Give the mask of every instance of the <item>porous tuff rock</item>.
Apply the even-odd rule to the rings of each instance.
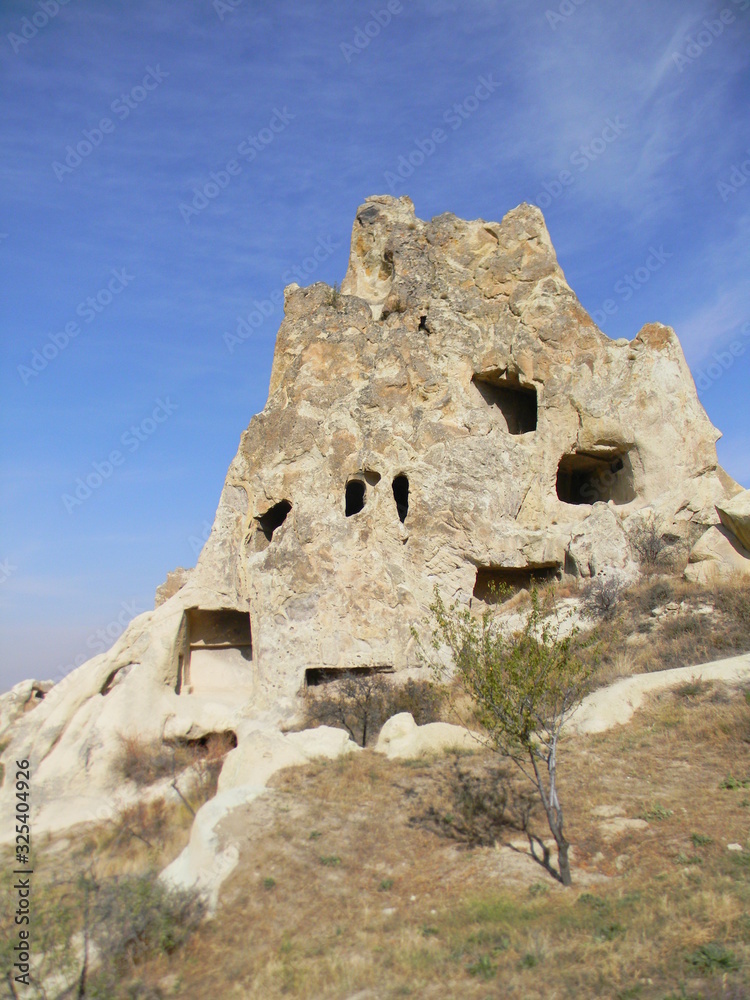
[[[685,577],[692,582],[707,585],[727,579],[736,575],[750,577],[750,552],[743,547],[732,532],[721,524],[710,527],[700,538],[690,552],[688,565],[685,570]]]
[[[109,652],[90,660],[49,692],[39,706],[13,723],[6,757],[30,756],[35,767],[37,800],[114,790],[118,732],[141,732],[147,739],[233,729],[251,717],[271,724],[291,715],[307,670],[418,666],[410,626],[425,617],[436,583],[447,599],[471,600],[478,571],[599,572],[609,560],[628,561],[621,530],[645,511],[678,536],[717,523],[715,504],[740,490],[717,465],[716,432],[701,405],[675,333],[658,323],[645,326],[633,340],[612,341],[600,332],[567,285],[539,210],[524,203],[499,222],[463,221],[447,213],[427,222],[417,219],[410,199],[381,196],[367,199],[354,221],[349,265],[340,296],[324,284],[285,289],[285,316],[278,334],[267,404],[245,431],[225,482],[211,534],[187,582],[155,610],[135,619]],[[363,509],[346,517],[347,484],[363,493]]]
[[[717,511],[723,525],[734,535],[737,540],[746,550],[750,550],[750,490],[745,490],[731,498],[717,503]]]

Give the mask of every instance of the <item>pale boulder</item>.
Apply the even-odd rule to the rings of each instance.
[[[723,524],[710,527],[701,537],[690,552],[689,561],[684,574],[691,582],[709,585],[737,574],[750,577],[750,552],[741,545],[733,534]]]
[[[411,758],[452,749],[475,750],[484,745],[481,737],[461,726],[439,722],[418,726],[410,713],[399,713],[388,720],[381,730],[374,750],[391,758]]]
[[[315,729],[285,734],[272,730],[258,730],[240,739],[239,745],[227,755],[219,779],[218,792],[241,786],[264,787],[272,774],[283,768],[306,763],[317,757],[334,758],[360,749],[349,738],[345,731],[334,727],[322,726]]]
[[[637,577],[638,571],[633,559],[626,535],[621,522],[608,504],[599,502],[594,504],[590,514],[573,532],[567,551],[567,567],[579,577],[594,577],[601,573],[617,571],[621,578],[632,580]]]
[[[716,508],[722,523],[734,536],[742,547],[746,550],[750,550],[750,490],[745,490],[730,499],[718,502]]]

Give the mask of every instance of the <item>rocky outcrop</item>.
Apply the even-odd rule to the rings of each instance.
[[[155,594],[155,607],[158,607],[179,591],[187,582],[190,576],[191,570],[183,567],[179,567],[169,572],[164,583],[157,587]]]
[[[730,498],[717,503],[717,511],[722,523],[734,536],[739,544],[746,550],[750,550],[750,490],[746,490]]]
[[[487,741],[479,735],[468,730],[463,726],[441,722],[429,723],[418,727],[411,713],[399,713],[388,720],[381,730],[375,748],[376,752],[382,753],[391,758],[412,758],[441,752],[451,749],[474,751],[486,745]]]
[[[627,539],[632,520],[649,515],[679,538],[719,523],[715,507],[740,489],[718,468],[715,444],[718,434],[703,409],[674,331],[658,324],[647,325],[631,340],[610,341],[594,324],[565,280],[539,209],[522,204],[499,222],[463,221],[450,214],[419,221],[409,198],[368,198],[355,218],[348,270],[339,293],[323,284],[285,289],[285,315],[278,334],[267,404],[246,429],[226,478],[210,536],[190,576],[168,580],[154,610],[135,619],[110,651],[84,664],[11,725],[9,755],[32,757],[38,805],[45,807],[61,796],[110,795],[116,783],[112,769],[119,733],[138,732],[148,739],[193,738],[213,730],[239,732],[250,719],[272,726],[293,715],[298,691],[344,670],[419,669],[411,626],[424,618],[436,583],[446,597],[481,606],[493,582],[524,584],[537,577],[633,570]]]
[[[735,575],[750,577],[750,552],[739,543],[734,535],[722,525],[712,527],[706,531],[691,550],[688,564],[685,570],[685,577],[692,582],[709,585],[724,580]]]

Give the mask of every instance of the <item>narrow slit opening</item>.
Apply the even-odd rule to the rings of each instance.
[[[402,523],[405,522],[408,513],[409,503],[409,481],[406,475],[400,474],[395,477],[392,484],[393,494],[396,505],[399,518]]]

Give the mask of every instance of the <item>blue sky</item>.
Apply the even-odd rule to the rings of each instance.
[[[241,0],[67,0],[3,0],[0,16],[0,57],[5,98],[0,234],[3,522],[0,537],[0,689],[26,676],[55,678],[109,644],[131,616],[152,606],[154,589],[172,566],[194,564],[242,430],[264,405],[284,283],[342,280],[355,209],[371,193],[410,194],[422,219],[448,211],[466,218],[498,219],[523,200],[541,205],[567,280],[608,335],[633,337],[644,323],[657,320],[675,326],[711,417],[724,433],[719,458],[737,480],[750,487],[750,0],[643,0],[625,5],[617,0],[484,0],[344,3]],[[227,337],[258,304],[267,313],[240,344]],[[102,483],[79,503],[75,484],[93,473]],[[444,138],[429,147],[436,128]]]

